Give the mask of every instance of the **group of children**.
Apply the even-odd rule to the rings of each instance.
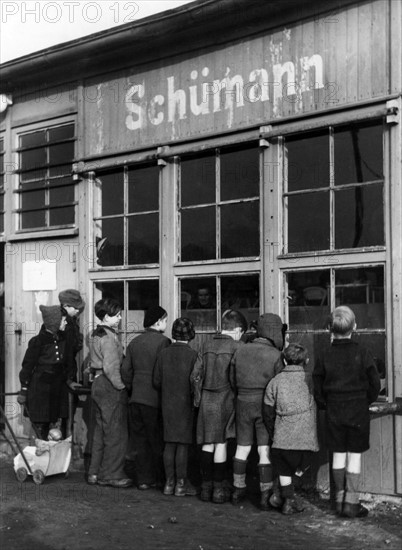
[[[267,313],[258,318],[255,338],[246,344],[247,321],[240,311],[229,309],[223,313],[220,333],[205,341],[197,352],[189,344],[195,337],[193,322],[186,318],[177,318],[172,325],[172,341],[164,335],[167,325],[167,312],[160,306],[149,307],[144,316],[144,332],[131,341],[124,356],[118,333],[122,307],[115,299],[102,299],[95,304],[95,315],[100,321],[90,337],[90,367],[93,379],[91,391],[95,421],[87,483],[123,488],[134,484],[124,471],[129,436],[135,449],[137,486],[141,491],[160,486],[165,495],[183,496],[200,494],[201,501],[240,503],[245,497],[247,461],[253,444],[257,445],[261,510],[279,507],[284,515],[299,512],[304,508],[294,494],[293,476],[311,464],[312,454],[318,450],[316,406],[326,410],[326,443],[332,456],[332,472],[336,495],[336,512],[343,517],[364,517],[368,510],[360,505],[358,492],[362,453],[369,448],[369,404],[376,399],[380,390],[380,379],[371,353],[350,337],[357,326],[353,311],[345,306],[336,307],[331,317],[331,344],[319,354],[313,369],[308,368],[309,359],[306,349],[298,343],[285,344],[286,327],[278,315]],[[18,400],[28,410],[39,438],[45,440],[53,422],[62,417],[66,402],[66,388],[75,384],[75,356],[81,345],[76,317],[85,305],[77,291],[69,290],[60,293],[60,306],[40,306],[44,323],[39,334],[29,342],[20,374],[22,388]],[[189,450],[195,439],[200,448],[201,490],[196,489],[188,480],[187,469]],[[229,480],[227,471],[228,441],[235,438],[237,444],[233,462],[233,478]]]

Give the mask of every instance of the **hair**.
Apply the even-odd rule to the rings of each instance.
[[[223,313],[222,318],[222,330],[230,331],[240,327],[244,333],[246,331],[248,327],[246,319],[242,313],[236,310],[229,309]]]
[[[300,365],[305,365],[308,358],[308,353],[306,349],[302,345],[295,343],[291,343],[283,350],[282,355],[287,364]]]
[[[122,309],[121,305],[117,300],[108,298],[109,299],[102,299],[97,302],[94,307],[95,315],[102,321],[107,314],[112,317],[118,314]]]
[[[332,333],[342,335],[346,335],[350,334],[353,330],[355,325],[355,314],[349,307],[345,306],[339,306],[332,312],[331,319],[330,328]]]

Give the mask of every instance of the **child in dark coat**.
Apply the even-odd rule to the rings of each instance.
[[[195,336],[194,327],[192,321],[186,318],[179,318],[174,321],[172,329],[172,336],[174,343],[160,352],[157,359],[153,375],[154,386],[161,391],[163,427],[165,446],[163,454],[166,480],[163,492],[166,495],[173,495],[178,496],[193,495],[197,493],[187,480],[187,471],[188,449],[193,440],[193,409],[190,377],[198,353],[187,345]]]
[[[380,390],[380,379],[373,357],[370,352],[351,339],[352,333],[356,328],[355,315],[348,306],[339,306],[332,313],[331,324],[332,340],[331,345],[318,357],[313,374],[315,396],[318,406],[326,410],[327,440],[329,451],[333,451],[333,476],[336,494],[336,510],[339,515],[353,518],[367,516],[368,510],[359,503],[358,487],[360,479],[362,453],[369,449],[369,438],[370,428],[369,405],[376,400]]]
[[[263,418],[269,435],[270,455],[272,463],[279,476],[279,481],[283,500],[282,513],[289,514],[303,511],[303,507],[295,497],[292,479],[298,469],[303,467],[307,464],[311,463],[312,453],[318,451],[316,408],[313,392],[312,374],[307,372],[308,357],[305,348],[297,344],[290,344],[282,353],[285,366],[283,370],[269,382],[265,392],[263,411]]]

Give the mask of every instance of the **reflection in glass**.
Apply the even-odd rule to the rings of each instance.
[[[260,252],[259,213],[259,201],[225,205],[221,206],[221,258],[229,258],[253,256],[259,256]]]
[[[335,248],[352,248],[370,246],[377,246],[384,245],[384,219],[383,188],[382,184],[371,184],[373,185],[361,186],[336,191],[335,196]]]
[[[234,309],[240,311],[245,317],[250,329],[250,324],[257,321],[259,316],[259,275],[240,275],[236,276],[221,276],[221,313],[228,309]]]
[[[216,281],[215,277],[206,277],[202,278],[196,278],[182,279],[180,291],[181,303],[181,315],[189,318],[193,321],[196,331],[207,331],[212,332],[216,331],[217,326],[216,311]]]
[[[286,138],[286,143],[288,155],[288,161],[287,188],[288,192],[329,186],[329,137],[328,132],[320,134],[303,134],[303,137]]]
[[[105,216],[119,214],[123,214],[124,210],[124,175],[122,170],[120,171],[101,174],[99,177],[102,183],[101,187],[102,191],[102,216]]]
[[[143,322],[145,310],[146,310],[153,306],[159,305],[159,280],[136,280],[128,282],[128,302],[127,327],[127,332],[135,332],[143,330]]]
[[[254,197],[259,195],[259,152],[258,148],[247,148],[249,149],[233,150],[228,152],[222,151],[220,155],[220,162],[221,200],[224,201],[237,199]]]
[[[373,125],[353,125],[346,127],[335,128],[334,133],[335,167],[335,184],[338,185],[378,180],[383,178],[383,130],[381,121]]]
[[[103,244],[102,250],[98,257],[97,264],[103,266],[123,265],[124,261],[124,250],[123,227],[123,218],[116,218],[112,219],[104,219],[102,222],[102,234],[101,239],[106,238]]]
[[[214,259],[216,258],[216,232],[215,207],[206,207],[202,208],[195,208],[181,211],[181,261],[192,261]]]
[[[153,166],[134,169],[130,169],[128,173],[128,195],[129,199],[128,204],[128,213],[137,213],[141,212],[154,211],[159,209],[159,168]]]
[[[195,205],[215,203],[216,197],[216,160],[214,155],[209,155],[191,159],[182,159],[180,164],[181,170],[181,207]]]
[[[288,253],[318,250],[327,250],[330,246],[330,227],[329,192],[317,192],[300,195],[291,196],[287,197],[288,205]]]
[[[289,318],[289,325],[292,330],[304,329],[325,330],[328,326],[328,322],[330,311],[330,270],[319,270],[317,271],[300,271],[288,274],[287,278],[288,282]]]
[[[156,213],[142,215],[130,216],[128,220],[128,263],[131,264],[159,263],[159,215]]]

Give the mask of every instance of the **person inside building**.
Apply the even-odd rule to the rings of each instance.
[[[24,406],[24,412],[31,420],[37,438],[46,440],[51,426],[60,420],[68,418],[68,396],[66,391],[66,384],[70,367],[67,363],[66,344],[64,333],[67,321],[60,306],[51,306],[39,305],[43,320],[43,324],[38,335],[30,340],[24,357],[19,375],[21,390],[17,398],[18,402]]]
[[[154,386],[161,392],[163,427],[165,447],[163,456],[166,480],[163,492],[165,495],[186,496],[195,496],[198,492],[196,488],[192,486],[187,477],[187,468],[189,447],[193,442],[193,428],[194,414],[190,376],[198,355],[188,344],[195,336],[194,326],[191,320],[186,318],[179,318],[174,321],[172,328],[172,337],[174,342],[159,353],[156,363],[153,376]]]
[[[374,358],[370,352],[352,339],[352,334],[357,328],[354,312],[347,306],[339,306],[331,313],[331,326],[332,342],[317,359],[313,373],[315,399],[319,407],[326,410],[326,439],[329,451],[333,453],[332,470],[336,495],[336,510],[338,515],[351,518],[368,516],[368,509],[359,503],[359,487],[362,453],[369,449],[370,422],[369,405],[375,401],[380,391],[381,385]]]
[[[270,456],[273,466],[278,474],[282,500],[281,505],[281,510],[283,514],[287,515],[303,511],[304,507],[295,495],[292,479],[297,470],[303,472],[312,462],[312,453],[318,451],[317,424],[317,417],[316,406],[313,394],[312,374],[307,372],[308,358],[307,350],[299,344],[290,344],[282,353],[285,368],[270,381],[265,391],[263,409],[263,419],[269,435]],[[271,497],[270,504],[275,502]]]
[[[128,441],[127,412],[128,398],[126,388],[121,377],[121,365],[123,357],[123,348],[119,340],[117,331],[121,318],[121,306],[115,299],[103,299],[95,303],[95,315],[101,321],[91,335],[90,346],[90,358],[91,368],[94,379],[91,389],[92,402],[95,409],[95,425],[93,435],[87,482],[92,485],[96,484],[121,488],[129,487],[134,483],[125,474],[124,470],[125,458]]]
[[[229,310],[222,315],[222,332],[216,335],[204,345],[192,374],[193,384],[201,389],[201,393],[197,423],[197,443],[202,445],[201,456],[201,473],[202,479],[201,500],[217,503],[224,503],[230,499],[229,487],[225,482],[226,477],[227,443],[229,439],[235,437],[235,396],[231,371],[231,360],[238,347],[244,343],[239,341],[247,328],[247,321],[239,311]]]
[[[257,337],[252,342],[240,347],[233,356],[234,382],[237,394],[236,415],[236,425],[237,447],[233,462],[233,479],[234,491],[232,495],[232,504],[238,504],[246,497],[246,474],[247,460],[253,444],[255,432],[259,459],[258,469],[259,473],[261,498],[260,503],[261,510],[269,510],[269,505],[268,501],[273,484],[272,468],[269,457],[269,436],[262,417],[262,405],[265,388],[269,382],[283,367],[281,352],[284,342],[282,320],[277,314],[267,313],[259,317],[257,323]]]
[[[197,292],[196,298],[190,302],[189,308],[194,309],[214,309],[216,306],[214,298],[208,285],[203,285],[198,287]]]
[[[162,486],[164,481],[162,424],[161,419],[160,396],[153,384],[153,373],[158,354],[172,343],[164,334],[167,326],[167,311],[158,305],[150,307],[145,313],[143,324],[145,331],[131,341],[126,350],[126,355],[122,367],[122,379],[131,392],[129,403],[129,425],[133,448],[136,450],[136,457],[135,464],[138,488],[143,491],[157,485]]]

